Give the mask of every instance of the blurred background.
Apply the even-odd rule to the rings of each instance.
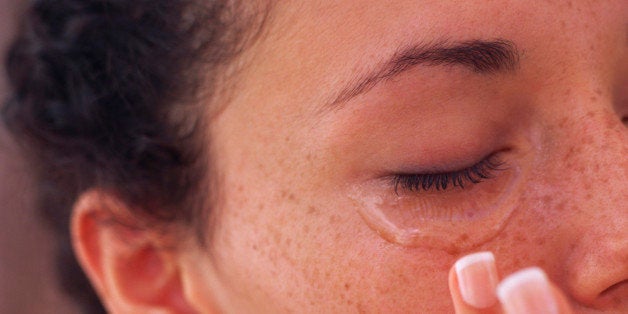
[[[52,256],[55,242],[52,238],[52,234],[37,218],[34,211],[35,196],[32,187],[33,179],[30,175],[28,166],[0,123],[0,294],[0,313],[79,313],[72,303],[57,287]],[[2,59],[0,78],[0,100],[4,102],[8,94],[5,75],[4,62],[6,50],[15,32],[21,13],[28,1],[24,0],[0,0],[0,55]]]

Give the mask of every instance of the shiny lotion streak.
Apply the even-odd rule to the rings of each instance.
[[[432,193],[420,191],[409,195],[397,195],[394,191],[390,193],[381,193],[385,188],[376,183],[354,190],[351,197],[356,203],[360,215],[366,224],[379,235],[387,241],[407,247],[424,247],[439,248],[455,252],[479,245],[495,236],[503,226],[515,207],[516,192],[520,189],[520,172],[518,168],[510,168],[501,172],[497,177],[479,183],[475,186],[450,192]]]

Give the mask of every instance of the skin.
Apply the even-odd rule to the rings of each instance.
[[[482,250],[495,253],[498,274],[505,276],[529,265],[541,267],[575,313],[619,313],[628,311],[628,133],[626,128],[628,81],[628,2],[621,0],[597,1],[488,1],[466,5],[451,1],[310,1],[276,3],[262,36],[244,55],[228,105],[212,118],[207,132],[220,189],[206,249],[190,239],[181,243],[165,260],[174,260],[183,298],[191,311],[241,313],[358,313],[452,313],[454,309],[448,281],[450,268],[461,256]],[[496,152],[504,164],[518,173],[498,172],[493,178],[456,193],[428,192],[432,200],[452,207],[471,198],[489,204],[502,185],[514,184],[506,202],[480,209],[489,212],[511,212],[498,230],[487,237],[475,237],[489,226],[481,222],[472,229],[464,219],[455,223],[460,237],[478,238],[465,244],[426,239],[407,245],[392,241],[363,219],[359,208],[370,203],[366,196],[395,197],[394,188],[383,183],[382,176],[404,169],[438,169],[452,171],[469,166]],[[341,90],[386,60],[402,46],[422,42],[488,40],[499,38],[513,42],[521,53],[518,68],[507,73],[479,74],[460,66],[418,65],[333,108],[325,107]],[[116,304],[102,277],[88,270],[103,297]],[[89,270],[89,249],[78,243],[79,255]],[[405,191],[404,195],[413,207],[424,194]],[[428,219],[420,226],[431,232],[434,223]],[[74,230],[82,230],[79,218]],[[477,197],[488,189],[495,192]]]

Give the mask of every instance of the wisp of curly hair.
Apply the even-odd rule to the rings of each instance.
[[[129,205],[139,217],[153,224],[192,224],[207,208],[200,191],[206,192],[208,156],[198,131],[204,124],[198,97],[211,98],[221,71],[242,50],[249,17],[232,1],[162,0],[38,0],[33,2],[23,19],[20,32],[9,52],[6,64],[13,95],[2,109],[4,123],[33,159],[39,183],[41,213],[60,235],[58,266],[62,271],[60,278],[65,289],[83,303],[87,312],[103,312],[87,283],[73,257],[69,242],[68,224],[72,206],[80,194],[88,189],[99,188],[114,194]]]

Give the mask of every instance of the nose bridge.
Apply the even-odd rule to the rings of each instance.
[[[567,193],[559,197],[569,204],[568,225],[564,228],[570,228],[570,233],[573,238],[566,266],[565,281],[573,297],[584,303],[593,304],[600,301],[605,292],[613,293],[609,288],[620,285],[624,299],[628,299],[625,293],[628,280],[628,131],[610,105],[602,106],[588,103],[569,113],[570,118],[564,118],[557,133],[564,138],[559,152],[555,152],[562,164],[558,170],[558,175],[563,175],[564,182],[563,188]]]

